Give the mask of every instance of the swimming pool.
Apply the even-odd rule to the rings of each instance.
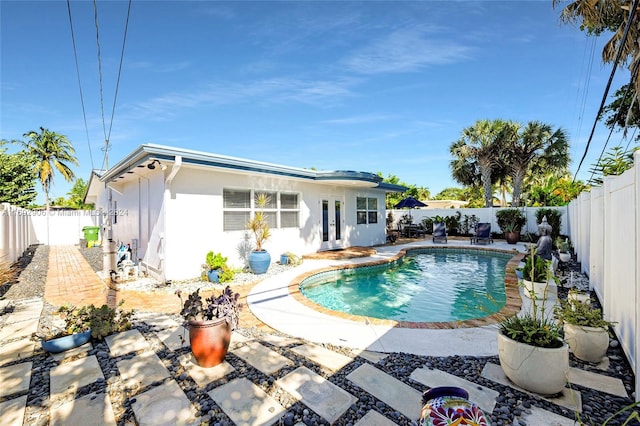
[[[316,303],[332,310],[374,318],[416,322],[438,322],[459,321],[485,317],[499,311],[506,304],[505,283],[505,267],[513,255],[483,250],[427,248],[409,251],[406,256],[387,264],[321,272],[305,279],[300,284],[300,290],[303,295]]]

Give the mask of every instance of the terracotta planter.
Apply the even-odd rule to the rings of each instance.
[[[569,371],[569,347],[565,342],[560,348],[542,348],[518,342],[498,332],[498,347],[500,364],[505,374],[512,382],[526,390],[543,395],[552,395],[561,392],[566,384]]]
[[[507,243],[510,244],[517,244],[519,240],[520,236],[520,231],[513,231],[511,232],[504,232],[504,236]]]
[[[565,340],[568,344],[574,356],[579,359],[588,362],[597,363],[605,356],[609,345],[609,335],[607,330],[601,327],[593,327],[581,326],[565,323],[564,326]]]
[[[231,326],[224,318],[218,319],[201,321],[191,320],[188,324],[191,350],[199,366],[204,367],[212,367],[222,363],[227,353],[231,337]]]

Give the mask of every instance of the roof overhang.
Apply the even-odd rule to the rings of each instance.
[[[321,184],[368,188],[378,188],[390,192],[401,192],[407,189],[399,185],[383,184],[381,177],[374,173],[351,171],[321,171],[280,165],[186,149],[150,144],[145,144],[140,146],[130,154],[103,174],[99,179],[116,189],[136,172],[141,173],[148,172],[149,165],[158,160],[161,167],[169,166],[180,156],[183,166],[198,166],[237,173],[250,174],[267,174],[285,178],[305,180]]]

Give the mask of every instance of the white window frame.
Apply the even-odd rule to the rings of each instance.
[[[235,212],[248,213],[248,220],[253,217],[255,213],[258,209],[255,203],[256,196],[261,193],[265,193],[271,198],[275,197],[275,204],[271,201],[271,206],[261,209],[265,212],[271,228],[282,229],[300,229],[300,201],[301,197],[300,193],[296,192],[248,189],[244,188],[223,188],[223,218],[226,213]],[[249,192],[250,206],[241,208],[230,208],[224,207],[224,197],[225,191]],[[282,208],[281,194],[295,195],[297,204],[295,208]],[[296,226],[283,226],[282,214],[296,212]],[[238,229],[229,229],[225,228],[225,223],[223,219],[223,231],[242,231],[247,228]]]
[[[359,225],[378,224],[378,206],[379,202],[378,198],[374,197],[360,196],[356,196],[356,224]],[[359,207],[359,201],[364,200],[365,205],[364,209]],[[364,221],[360,221],[360,215],[364,213]],[[371,206],[375,204],[375,208]]]

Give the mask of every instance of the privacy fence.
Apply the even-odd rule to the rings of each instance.
[[[43,210],[30,210],[4,203],[0,205],[0,262],[14,263],[31,244],[59,245],[69,245],[78,244],[81,238],[85,238],[82,229],[86,226],[98,226],[100,220],[99,211],[89,210],[53,210],[48,213]]]
[[[615,327],[616,333],[636,376],[636,400],[640,401],[640,383],[638,379],[638,356],[640,356],[640,341],[638,337],[640,328],[640,151],[635,151],[634,167],[619,176],[606,177],[602,186],[583,193],[568,206],[570,236],[583,270],[590,277],[590,284],[601,302],[606,319],[617,323]]]

